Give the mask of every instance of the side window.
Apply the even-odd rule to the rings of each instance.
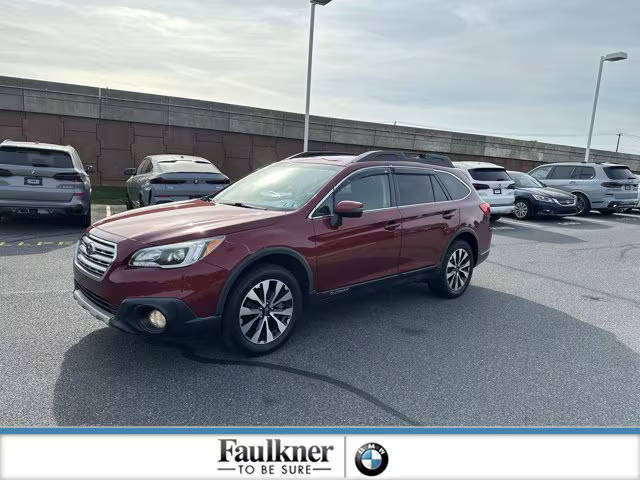
[[[441,184],[442,184],[448,193],[452,200],[457,200],[461,199],[465,197],[469,194],[470,190],[465,184],[450,174],[444,173],[437,173],[436,175]]]
[[[151,160],[148,160],[147,163],[145,170],[144,169],[143,173],[148,173],[152,172],[153,168],[153,164]]]
[[[595,169],[592,167],[576,167],[573,173],[572,178],[577,179],[591,179],[595,177]]]
[[[530,172],[531,176],[535,178],[540,180],[545,179],[552,167],[552,165],[551,165],[540,167]]]
[[[432,175],[430,177],[432,185],[434,196],[435,202],[440,202],[449,200],[444,190],[438,181],[436,177]]]
[[[429,175],[404,174],[400,173],[395,176],[397,181],[399,194],[398,202],[398,206],[414,205],[426,203],[433,203],[434,197]]]
[[[572,173],[576,167],[572,166],[555,166],[548,178],[551,179],[568,179],[572,178]]]
[[[336,191],[334,200],[336,204],[344,200],[350,200],[362,202],[365,211],[391,207],[389,179],[387,174],[375,174],[364,177],[360,177],[348,181],[340,186],[339,190]]]
[[[331,204],[333,196],[331,193],[313,212],[312,217],[320,217],[330,215],[332,214]]]

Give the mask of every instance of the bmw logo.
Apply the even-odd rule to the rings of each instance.
[[[386,449],[379,444],[375,443],[367,443],[359,448],[355,457],[356,466],[361,473],[368,476],[376,476],[382,473],[386,468],[388,464],[388,455]]]

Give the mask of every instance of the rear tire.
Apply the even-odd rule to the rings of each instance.
[[[532,209],[531,205],[528,201],[523,199],[520,199],[515,202],[514,207],[514,217],[520,220],[525,220],[532,217]]]
[[[439,296],[446,298],[456,298],[462,295],[466,290],[471,280],[473,272],[475,261],[473,252],[469,244],[463,240],[456,240],[448,249],[443,259],[442,265],[438,273],[436,278],[428,281],[429,288]]]
[[[268,264],[258,267],[243,275],[234,285],[225,305],[222,324],[223,328],[223,337],[226,344],[249,355],[262,355],[281,347],[289,338],[302,311],[303,303],[302,291],[294,275],[283,267]]]
[[[583,216],[588,213],[591,209],[591,205],[587,197],[579,192],[574,195],[577,197],[576,205],[577,209],[576,216]]]

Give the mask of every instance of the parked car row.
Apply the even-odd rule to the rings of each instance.
[[[547,164],[536,168],[528,173],[507,170],[499,165],[481,162],[453,162],[456,167],[464,171],[481,198],[491,205],[492,213],[491,218],[493,222],[503,215],[511,214],[519,219],[526,219],[538,216],[552,216],[583,215],[595,209],[604,215],[640,208],[639,176],[633,174],[627,166],[610,163],[588,163],[576,162]]]
[[[527,173],[506,170],[502,166],[484,162],[451,162],[446,156],[429,154],[431,163],[460,169],[482,200],[491,206],[491,220],[495,221],[504,215],[512,215],[520,220],[540,216],[584,215],[592,209],[606,215],[640,208],[639,176],[634,175],[627,166],[609,163],[566,162],[542,165]],[[83,227],[91,225],[91,187],[88,175],[96,170],[93,165],[84,166],[76,150],[71,146],[5,140],[0,145],[0,213],[35,214],[41,213],[70,215]],[[129,209],[197,198],[219,192],[230,184],[229,178],[207,159],[195,156],[175,154],[158,154],[145,157],[137,168],[126,168],[126,204]],[[291,157],[299,158],[324,152],[306,152]]]

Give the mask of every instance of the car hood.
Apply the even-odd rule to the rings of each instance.
[[[142,243],[151,244],[170,243],[236,232],[260,227],[274,223],[278,217],[288,212],[261,210],[225,205],[203,200],[191,200],[146,207],[125,212],[108,217],[94,224],[93,227],[114,236],[132,239]]]
[[[568,199],[573,198],[573,195],[558,189],[547,187],[540,187],[536,188],[518,188],[519,191],[538,195],[544,195],[552,198],[561,199]]]

